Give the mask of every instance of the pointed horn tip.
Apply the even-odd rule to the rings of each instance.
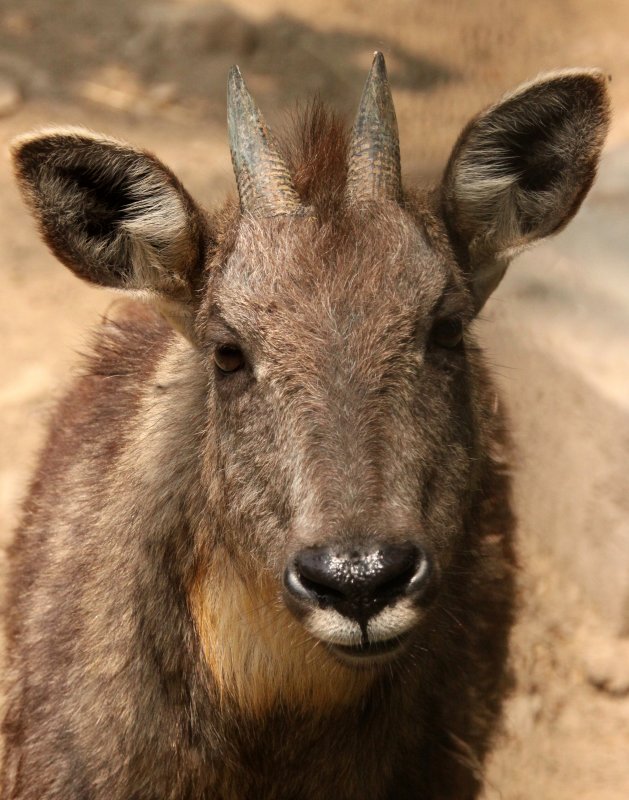
[[[239,87],[244,86],[244,80],[240,69],[238,65],[232,65],[229,71],[228,78],[228,86],[234,86]]]
[[[374,53],[372,65],[372,71],[375,71],[386,74],[386,67],[384,55],[381,51],[376,50]]]
[[[227,95],[228,109],[234,110],[245,107],[250,109],[255,108],[255,104],[250,94],[238,65],[233,65],[229,72],[227,87]],[[231,111],[228,115],[231,125]]]

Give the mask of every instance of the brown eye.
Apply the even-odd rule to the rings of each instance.
[[[463,325],[461,320],[457,318],[445,318],[447,319],[437,320],[434,324],[431,333],[431,340],[434,345],[448,349],[455,349],[461,344],[463,335]]]
[[[222,373],[232,373],[237,371],[243,367],[245,362],[245,358],[243,353],[238,347],[231,345],[221,345],[216,348],[214,352],[214,360],[217,367]]]

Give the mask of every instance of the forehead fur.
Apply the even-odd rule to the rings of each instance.
[[[241,221],[234,248],[223,268],[219,281],[221,292],[227,300],[230,288],[254,307],[272,297],[281,305],[325,298],[343,306],[345,298],[354,307],[373,302],[382,309],[390,299],[403,304],[430,303],[439,297],[450,276],[443,259],[433,246],[422,226],[393,202],[385,205],[372,205],[346,210],[338,220],[322,222],[314,217],[283,217],[268,219],[245,218]]]
[[[337,117],[317,102],[306,109],[279,143],[302,202],[314,212],[309,216],[254,217],[240,215],[233,206],[222,218],[224,228],[218,239],[221,244],[209,268],[214,288],[219,290],[211,300],[223,313],[236,321],[240,315],[250,318],[267,309],[270,302],[279,306],[322,306],[322,300],[332,302],[337,311],[370,305],[383,310],[386,306],[430,309],[447,287],[462,288],[461,276],[456,268],[445,227],[430,192],[404,198],[401,204],[389,200],[351,205],[345,200],[349,132]]]

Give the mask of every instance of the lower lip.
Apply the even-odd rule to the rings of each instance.
[[[395,654],[400,650],[408,638],[408,634],[406,634],[384,641],[370,643],[366,645],[350,646],[336,644],[329,646],[331,650],[346,659],[357,660],[374,660]]]

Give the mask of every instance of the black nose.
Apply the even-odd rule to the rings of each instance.
[[[284,575],[286,587],[297,599],[311,604],[315,602],[321,607],[332,607],[340,613],[363,621],[404,596],[418,597],[424,593],[432,572],[427,555],[416,545],[408,543],[386,545],[371,549],[354,550],[350,553],[338,553],[329,548],[317,547],[309,548],[299,551]]]

